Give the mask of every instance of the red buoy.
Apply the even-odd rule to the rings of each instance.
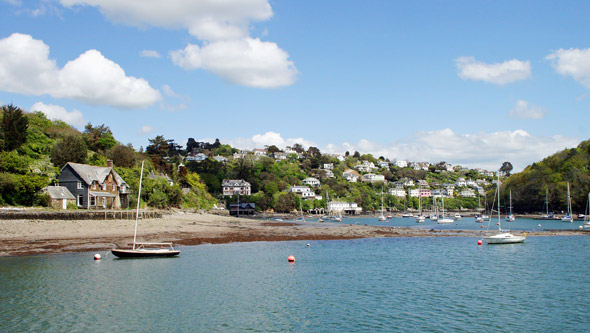
[[[477,243],[478,245],[482,245],[483,244],[482,240],[478,240]]]
[[[291,262],[295,262],[295,257],[293,255],[289,255],[291,256],[288,256],[288,261]]]

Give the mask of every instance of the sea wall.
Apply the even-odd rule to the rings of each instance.
[[[127,219],[132,220],[136,219],[136,210],[112,210],[90,211],[83,210],[77,211],[43,211],[11,210],[9,211],[0,211],[0,220],[112,220]],[[162,211],[139,211],[139,218],[162,218]]]

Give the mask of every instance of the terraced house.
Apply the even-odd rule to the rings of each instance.
[[[106,167],[100,167],[68,162],[61,170],[58,178],[60,186],[66,187],[74,196],[76,200],[76,204],[79,208],[92,209],[115,209],[128,208],[129,204],[129,198],[128,198],[130,187],[117,173],[113,168],[112,161],[108,161]]]

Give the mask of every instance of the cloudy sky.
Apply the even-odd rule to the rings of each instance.
[[[531,163],[590,138],[590,1],[433,1],[133,0],[0,0],[0,104],[14,104],[28,111],[43,111],[50,119],[60,119],[81,130],[86,123],[109,125],[120,142],[140,148],[158,134],[184,145],[189,137],[212,141],[217,138],[238,148],[251,149],[273,144],[282,148],[297,143],[316,146],[324,153],[358,152],[411,161],[445,162],[497,170],[504,161],[510,161],[518,172]]]

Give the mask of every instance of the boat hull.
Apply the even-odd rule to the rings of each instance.
[[[134,249],[136,250],[130,249],[112,249],[111,253],[117,257],[122,258],[137,258],[160,257],[169,257],[176,256],[180,254],[180,250],[158,249]]]
[[[496,235],[485,237],[484,238],[487,244],[504,244],[521,243],[525,241],[527,237],[521,236],[516,236],[509,233],[502,233]]]

